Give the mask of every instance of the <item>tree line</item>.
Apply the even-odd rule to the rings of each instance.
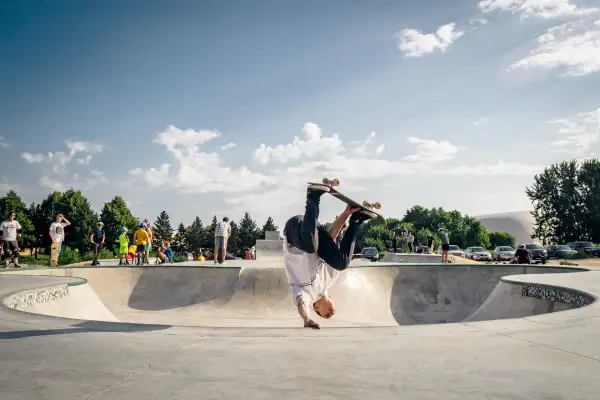
[[[99,220],[103,222],[106,237],[105,244],[107,251],[114,252],[118,251],[118,239],[122,227],[127,227],[132,242],[134,232],[139,227],[140,220],[134,216],[122,197],[117,196],[103,205],[100,213],[95,212],[81,191],[71,189],[64,192],[53,192],[40,202],[26,205],[16,191],[10,190],[4,197],[0,198],[0,216],[6,218],[12,211],[23,228],[21,233],[20,242],[21,249],[49,249],[51,242],[49,227],[58,214],[63,214],[71,223],[66,232],[63,248],[75,250],[82,254],[87,253],[91,250],[89,239]],[[200,217],[196,217],[188,227],[182,223],[174,229],[167,211],[163,210],[155,219],[152,225],[153,239],[153,248],[158,248],[162,240],[170,241],[174,253],[193,253],[196,257],[202,249],[212,249],[214,245],[214,233],[218,217],[213,216],[211,223],[205,227]],[[264,238],[265,232],[278,229],[271,217],[260,227],[251,217],[248,212],[238,223],[231,221],[232,233],[228,243],[229,251],[239,253],[255,245],[257,239]]]
[[[12,190],[0,199],[0,216],[6,216],[13,211],[23,228],[21,239],[21,247],[25,249],[49,249],[51,242],[48,232],[51,224],[59,213],[65,215],[72,224],[67,228],[63,248],[75,250],[82,254],[90,252],[89,237],[99,220],[103,222],[106,235],[105,249],[110,252],[116,252],[118,248],[118,239],[121,227],[127,227],[131,239],[140,222],[132,213],[123,198],[119,196],[104,204],[99,214],[93,210],[87,198],[78,190],[71,189],[64,192],[53,192],[39,203],[24,204],[17,192]],[[467,215],[463,215],[458,211],[446,211],[441,208],[424,208],[420,206],[415,206],[407,210],[403,218],[387,218],[387,225],[363,224],[359,233],[355,249],[358,253],[363,247],[374,246],[381,251],[391,248],[392,233],[396,232],[400,239],[402,230],[406,229],[414,235],[416,244],[426,244],[428,235],[434,237],[435,249],[440,243],[437,233],[440,227],[444,227],[449,234],[451,243],[464,248],[470,246],[481,246],[489,249],[499,245],[514,245],[515,238],[505,232],[487,232],[482,223]],[[167,210],[162,210],[152,223],[153,239],[153,248],[159,248],[161,240],[169,240],[174,254],[191,253],[197,256],[202,249],[212,249],[214,245],[214,232],[218,219],[214,215],[210,224],[205,225],[198,216],[188,225],[181,223],[176,228],[172,225]],[[239,222],[231,221],[232,233],[228,243],[228,251],[242,257],[245,251],[256,244],[256,240],[264,238],[265,232],[279,230],[272,218],[268,218],[262,226],[252,219],[249,213],[245,214]],[[398,240],[400,250],[407,250],[406,241]]]
[[[535,220],[533,236],[544,240],[549,243],[563,243],[582,240],[591,241],[595,243],[600,243],[600,161],[596,159],[589,159],[582,162],[575,160],[564,161],[553,164],[545,169],[539,174],[535,175],[533,184],[526,188],[526,193],[533,205],[532,215]]]

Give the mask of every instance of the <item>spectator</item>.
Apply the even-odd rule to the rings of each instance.
[[[409,250],[409,253],[413,253],[413,249],[414,237],[411,232],[408,232],[407,241],[408,246]]]
[[[149,264],[149,257],[151,252],[152,246],[153,237],[153,233],[151,229],[151,225],[147,219],[145,219],[144,222],[146,228],[145,228],[148,235],[148,240],[146,246],[146,251],[144,261],[147,264]]]
[[[56,221],[51,224],[49,230],[49,234],[51,238],[52,243],[57,243],[57,258],[60,253],[63,241],[65,237],[64,228],[72,224],[61,214],[57,214]]]
[[[170,244],[170,242],[166,241],[164,241],[164,249],[165,247],[164,253],[169,263],[173,263],[173,259],[172,250]]]
[[[518,248],[515,253],[515,256],[511,263],[526,264],[531,264],[532,256],[531,252],[524,244],[520,244]]]
[[[98,259],[104,243],[105,241],[105,233],[103,230],[103,222],[97,222],[97,229],[92,233],[90,237],[90,241],[94,246],[94,257],[93,261],[91,265],[94,266],[99,265]]]
[[[136,245],[136,265],[143,265],[145,259],[146,251],[146,247],[148,240],[148,234],[146,230],[146,227],[144,223],[140,223],[139,227],[134,234],[134,242]]]
[[[440,228],[438,231],[438,236],[440,237],[442,250],[442,263],[448,263],[449,240],[448,234],[444,228]]]
[[[228,221],[228,217],[224,217],[222,221],[217,223],[215,230],[215,241],[213,257],[214,257],[214,264],[218,263],[217,262],[218,256],[218,250],[221,250],[222,260],[224,264],[226,257],[226,253],[227,241],[231,233],[231,227]]]
[[[392,234],[391,240],[393,252],[396,253],[397,253],[397,236],[395,231],[393,231]]]
[[[128,257],[129,247],[129,240],[127,236],[128,231],[126,227],[122,227],[121,229],[121,233],[119,237],[119,254],[120,260],[119,265],[129,265]]]
[[[20,252],[18,241],[18,231],[22,229],[22,227],[19,222],[15,220],[15,214],[10,212],[8,219],[0,224],[0,230],[2,231],[3,247],[4,254],[6,258],[6,266],[7,268],[11,261],[17,269],[22,267],[18,264],[19,250]]]
[[[427,237],[427,247],[429,247],[431,251],[432,254],[433,252],[433,248],[434,238],[432,234],[429,234]]]

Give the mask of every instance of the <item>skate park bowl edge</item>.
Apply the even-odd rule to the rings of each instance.
[[[0,277],[8,274],[48,276],[48,285],[8,295],[2,299],[4,306],[24,312],[63,318],[108,322],[196,327],[288,328],[301,326],[284,269],[280,267],[258,267],[185,265],[177,266],[118,267],[114,266],[29,269],[1,273]],[[519,318],[564,311],[589,305],[595,301],[595,296],[560,284],[563,274],[593,273],[581,268],[520,265],[398,264],[372,263],[352,267],[343,272],[330,292],[337,306],[334,318],[318,321],[327,327],[393,327],[411,325],[443,324]],[[536,277],[546,276],[554,284],[536,283]],[[62,277],[61,284],[52,283],[53,277]],[[73,278],[64,284],[64,277]]]

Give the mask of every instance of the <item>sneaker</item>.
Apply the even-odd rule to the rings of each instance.
[[[217,264],[217,260],[214,260],[214,264]]]
[[[360,224],[368,220],[376,217],[377,216],[373,213],[369,211],[363,210],[365,211],[357,211],[353,213],[350,217],[350,223],[358,223]]]
[[[314,201],[319,202],[321,196],[325,193],[330,191],[330,190],[329,186],[316,184],[312,184],[308,186],[307,191],[307,198],[308,198]]]
[[[119,262],[118,266],[119,264],[119,266],[123,266],[123,262],[121,262],[123,261]]]
[[[16,262],[13,264],[14,268],[23,268],[21,265]]]

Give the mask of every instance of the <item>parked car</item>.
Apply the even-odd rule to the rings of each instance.
[[[542,246],[537,243],[524,243],[525,247],[530,250],[530,251],[532,255],[532,263],[540,262],[543,264],[545,264],[548,258],[548,256],[547,252]]]
[[[465,253],[461,250],[459,246],[455,245],[449,245],[449,247],[448,254],[451,255],[460,257],[464,257],[465,255]],[[440,254],[442,253],[442,249],[441,245],[439,246],[438,247],[438,254]]]
[[[594,243],[587,241],[577,241],[575,242],[570,242],[566,244],[569,247],[577,252],[582,251],[586,254],[587,254],[600,257],[600,249],[594,245]]]
[[[495,260],[500,261],[508,261],[514,258],[516,250],[510,246],[498,246],[493,250],[492,254],[492,258]]]
[[[552,245],[547,247],[547,257],[550,258],[567,258],[576,254],[577,254],[577,251],[573,249],[566,245]]]
[[[378,258],[379,252],[377,248],[375,247],[365,247],[364,249],[363,247],[361,254],[361,258],[372,260],[376,260]]]
[[[469,247],[465,250],[464,255],[465,253],[464,258],[470,259],[478,261],[486,261],[491,260],[490,252],[482,247]]]

